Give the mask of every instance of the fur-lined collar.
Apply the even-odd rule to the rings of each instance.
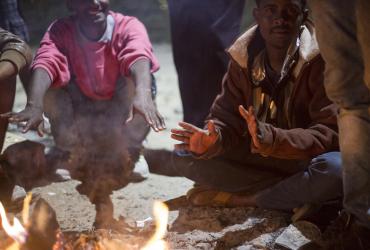
[[[249,57],[248,51],[249,51],[251,46],[255,46],[260,48],[260,49],[264,47],[263,42],[260,37],[258,26],[254,25],[237,39],[233,45],[228,49],[228,53],[232,58],[235,61],[243,68],[247,68]],[[317,56],[320,52],[319,51],[318,43],[317,43],[315,30],[311,22],[306,22],[303,28],[300,38],[301,44],[300,42],[299,53],[300,57],[303,61],[307,62],[311,60]],[[258,43],[260,44],[253,44]]]

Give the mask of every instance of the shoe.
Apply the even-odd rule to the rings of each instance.
[[[306,204],[301,207],[297,208],[296,207],[293,211],[294,213],[292,217],[291,216],[291,220],[293,223],[298,221],[306,219],[307,217],[318,211],[321,206],[317,204]]]
[[[323,249],[328,250],[352,250],[354,249],[359,250],[370,250],[370,229],[364,226],[360,225],[354,216],[344,211],[343,210],[340,214],[325,231],[323,234]]]
[[[148,165],[150,173],[151,173],[168,176],[179,176],[179,175],[174,169],[172,166],[173,162],[174,153],[171,151],[163,149],[144,149],[143,154],[146,161]]]
[[[201,186],[196,186],[187,191],[186,197],[189,203],[195,206],[201,206],[222,207],[227,207],[231,206],[229,202],[233,196],[233,194],[232,193],[224,192],[213,189],[206,188]]]
[[[340,200],[336,201],[331,201],[324,204],[306,204],[299,208],[293,210],[294,213],[291,219],[293,223],[301,220],[305,220],[310,222],[316,225],[323,233],[328,226],[338,215],[342,209],[342,204]]]

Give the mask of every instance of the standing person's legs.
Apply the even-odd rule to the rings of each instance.
[[[368,39],[368,29],[361,28],[356,19],[356,1],[339,0],[311,0],[310,3],[317,31],[318,39],[322,56],[326,62],[325,85],[329,98],[339,105],[341,109],[340,115],[338,121],[343,164],[344,201],[344,205],[347,211],[355,215],[360,223],[370,228],[370,220],[367,214],[370,204],[370,127],[370,92],[364,81],[364,62],[369,61],[363,57],[362,52],[369,51],[360,47],[359,41]],[[359,32],[366,30],[367,34],[363,34],[357,33],[357,28]],[[370,11],[364,9],[367,16]],[[365,43],[365,47],[370,45]],[[369,22],[364,25],[368,26]]]
[[[0,82],[0,114],[3,114],[11,111],[13,106],[16,88],[16,80],[14,76],[13,78],[8,80],[9,81]],[[0,118],[0,153],[1,153],[8,125],[8,120],[4,118]]]
[[[243,9],[245,0],[205,0],[201,1],[193,0],[168,0],[171,25],[171,34],[175,66],[177,71],[184,116],[184,121],[203,128],[205,119],[215,98],[220,91],[223,77],[227,69],[228,58],[224,50],[232,43],[239,33]]]

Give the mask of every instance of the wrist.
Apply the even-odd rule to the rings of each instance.
[[[26,105],[26,107],[34,109],[37,109],[41,111],[43,110],[43,105],[40,103],[35,102],[31,101],[28,101]]]

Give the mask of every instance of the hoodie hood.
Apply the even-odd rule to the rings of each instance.
[[[246,69],[248,65],[249,60],[264,48],[264,42],[259,32],[258,25],[254,25],[238,38],[234,43],[228,50],[230,56],[233,60],[239,64],[239,66]],[[299,52],[299,56],[298,65],[302,65],[306,62],[308,62],[314,59],[320,53],[317,41],[316,36],[315,30],[311,22],[306,22],[302,27],[302,31],[299,38],[300,42],[298,50]]]

